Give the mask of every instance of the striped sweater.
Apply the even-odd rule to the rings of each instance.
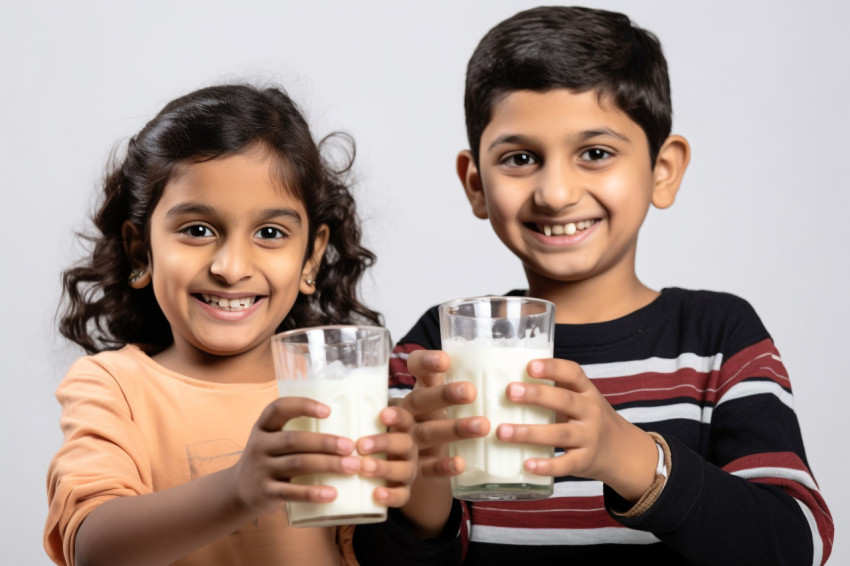
[[[610,511],[626,511],[628,504],[602,483],[573,477],[556,477],[554,495],[543,501],[470,503],[457,501],[444,538],[420,542],[411,536],[398,512],[385,524],[355,531],[355,546],[362,564],[456,564],[462,554],[464,564],[593,564],[644,558],[652,564],[771,564],[823,565],[831,551],[834,526],[806,459],[787,373],[770,337],[750,304],[730,294],[669,288],[651,304],[621,319],[597,324],[556,326],[554,356],[578,362],[601,393],[624,418],[644,429],[661,434],[669,444],[672,466],[664,491],[649,510],[628,520]],[[401,396],[411,389],[415,379],[407,372],[406,359],[411,350],[440,348],[439,325],[436,307],[429,310],[395,348],[390,377],[391,392]]]

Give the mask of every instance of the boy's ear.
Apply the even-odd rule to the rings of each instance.
[[[300,292],[307,295],[315,293],[316,289],[316,281],[321,263],[329,241],[329,228],[325,223],[318,227],[313,244],[313,250],[312,254],[304,263],[302,270],[302,275],[299,287]]]
[[[135,289],[142,289],[150,283],[151,279],[150,258],[142,235],[137,227],[129,221],[125,221],[122,227],[122,238],[124,249],[132,270],[130,274],[127,274],[130,286]]]
[[[470,150],[463,150],[458,155],[456,163],[456,170],[459,178],[464,187],[466,195],[472,207],[473,212],[475,216],[481,219],[487,219],[488,217],[486,202],[480,175]]]
[[[671,135],[665,141],[660,150],[656,160],[654,171],[654,187],[652,197],[652,203],[656,208],[663,209],[672,205],[674,201],[690,159],[690,148],[686,139],[678,135]]]

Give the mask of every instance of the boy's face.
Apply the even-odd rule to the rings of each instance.
[[[493,107],[491,120],[483,132],[480,143],[480,162],[477,168],[468,152],[462,152],[458,160],[458,170],[476,216],[489,219],[496,233],[506,246],[523,261],[531,287],[546,282],[574,282],[604,276],[611,282],[624,278],[635,280],[634,259],[638,232],[651,202],[662,208],[671,205],[679,182],[669,185],[670,169],[661,155],[654,171],[650,161],[647,139],[642,129],[625,114],[605,99],[600,102],[595,91],[576,93],[567,89],[554,89],[546,92],[518,91],[509,94]]]

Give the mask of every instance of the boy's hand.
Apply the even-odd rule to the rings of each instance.
[[[416,422],[412,429],[413,436],[419,448],[419,474],[425,479],[458,475],[466,468],[462,457],[449,458],[448,443],[462,439],[487,436],[490,429],[489,420],[483,416],[460,419],[448,419],[447,408],[452,405],[472,403],[478,393],[472,383],[464,382],[445,384],[445,373],[450,363],[448,354],[438,350],[418,350],[411,353],[407,362],[408,369],[417,379],[414,389],[403,399],[401,406],[411,414]]]
[[[565,360],[547,359],[530,361],[527,370],[530,377],[555,381],[554,387],[543,383],[511,383],[505,392],[510,401],[535,405],[553,410],[556,415],[556,424],[528,426],[516,424],[501,424],[497,430],[497,436],[504,441],[560,447],[564,449],[563,455],[550,459],[528,459],[525,464],[526,469],[535,474],[551,476],[573,475],[603,481],[626,499],[635,502],[648,489],[654,480],[658,454],[654,441],[648,434],[619,415],[587,377],[579,364]]]
[[[387,481],[387,486],[376,488],[374,494],[375,501],[389,507],[400,507],[407,503],[410,497],[410,486],[416,477],[418,456],[416,445],[410,433],[414,421],[412,415],[402,407],[387,407],[380,412],[380,421],[388,427],[388,433],[360,438],[356,443],[357,451],[362,456],[359,475],[367,477],[381,478]],[[385,453],[386,459],[372,458],[368,454]]]
[[[237,502],[242,507],[253,510],[259,515],[274,512],[283,501],[308,501],[320,503],[334,500],[337,494],[335,489],[329,486],[309,486],[292,484],[288,480],[299,475],[317,473],[352,474],[360,470],[360,459],[350,455],[354,449],[354,442],[347,438],[318,433],[297,431],[283,431],[282,427],[291,419],[301,416],[323,418],[330,414],[330,408],[326,405],[307,398],[293,397],[282,397],[267,406],[254,426],[240,459],[229,471]]]

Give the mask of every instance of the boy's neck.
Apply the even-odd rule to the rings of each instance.
[[[556,305],[556,322],[562,324],[584,324],[610,321],[620,318],[648,305],[658,297],[659,292],[644,285],[636,276],[627,279],[603,278],[595,278],[572,282],[556,281],[539,277],[527,271],[529,285],[528,296],[549,300]]]

